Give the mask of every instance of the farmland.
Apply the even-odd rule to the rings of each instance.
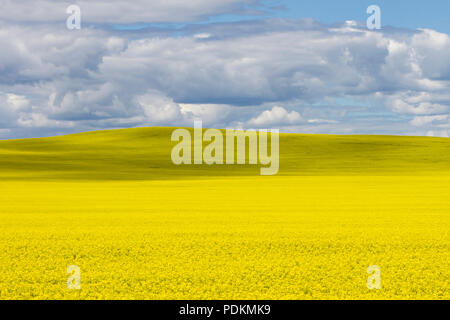
[[[260,176],[257,165],[223,165],[175,166],[170,159],[172,128],[140,128],[86,133],[52,138],[0,141],[0,299],[337,299],[449,299],[450,223],[450,140],[437,138],[376,136],[280,135],[280,168],[277,176]],[[368,290],[366,268],[375,264],[381,268],[381,290]],[[81,290],[68,290],[66,283],[70,264],[81,268]]]

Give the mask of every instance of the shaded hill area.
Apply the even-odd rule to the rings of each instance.
[[[175,128],[160,128],[154,127],[101,131],[46,138],[0,141],[0,180],[57,180],[61,179],[76,180],[143,180],[238,176],[256,176],[260,174],[259,165],[174,165],[171,160],[171,150],[177,143],[171,141],[171,134]],[[390,175],[445,174],[450,173],[450,139],[421,137],[379,136],[355,136],[280,134],[280,164],[279,175],[287,176],[304,175]]]

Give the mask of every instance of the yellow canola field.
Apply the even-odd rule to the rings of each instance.
[[[450,259],[450,168],[448,139],[282,135],[280,139],[280,172],[278,176],[260,177],[257,168],[217,166],[177,167],[170,164],[170,129],[134,129],[125,131],[92,133],[46,139],[7,141],[0,142],[0,299],[449,299]],[[70,290],[67,285],[67,267],[77,265],[81,272],[81,290]],[[381,290],[367,288],[367,268],[374,265],[381,269]]]
[[[175,181],[117,182],[25,182],[1,183],[0,204],[0,298],[5,299],[260,299],[410,299],[449,299],[449,203],[450,179],[446,177],[275,177],[270,179],[254,178]],[[381,268],[381,290],[368,290],[366,268],[375,264]],[[66,269],[71,264],[81,268],[81,290],[68,290]]]

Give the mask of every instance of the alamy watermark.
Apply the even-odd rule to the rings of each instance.
[[[81,10],[79,6],[77,5],[71,5],[66,9],[66,13],[71,15],[67,18],[66,23],[66,25],[69,30],[73,30],[75,29],[80,30],[81,28]]]
[[[367,14],[368,14],[372,15],[368,17],[367,22],[367,27],[369,30],[373,30],[377,29],[377,30],[381,29],[381,10],[379,6],[375,5],[370,5],[367,9]]]
[[[202,121],[194,121],[194,135],[192,143],[191,133],[186,129],[177,129],[172,132],[171,141],[178,141],[179,143],[173,147],[171,154],[172,162],[177,165],[183,164],[188,165],[192,164],[197,165],[205,164],[209,165],[216,164],[225,164],[229,165],[238,164],[246,164],[247,144],[248,139],[248,164],[260,164],[266,166],[260,169],[261,175],[274,175],[278,173],[279,167],[279,130],[275,129],[270,130],[270,144],[268,142],[269,134],[269,130],[243,130],[225,129],[225,137],[221,130],[215,129],[208,129],[203,134]],[[203,149],[203,142],[210,142]],[[193,162],[192,159],[192,144],[194,145],[193,150]],[[270,145],[270,155],[267,153]],[[225,142],[225,154],[224,151],[224,140]]]
[[[67,278],[67,288],[71,290],[80,290],[81,288],[81,271],[79,267],[75,265],[72,265],[67,268],[67,273],[71,275]]]
[[[368,277],[366,285],[369,290],[377,289],[377,290],[381,289],[381,271],[380,267],[376,265],[372,265],[367,268],[367,274],[371,275]]]

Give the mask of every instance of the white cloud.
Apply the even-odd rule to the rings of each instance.
[[[443,137],[448,138],[449,136],[449,130],[431,130],[427,132],[427,136],[436,137]]]
[[[437,114],[444,113],[448,111],[448,106],[438,103],[433,103],[433,98],[430,94],[426,93],[424,97],[422,91],[422,96],[416,96],[408,97],[404,95],[402,98],[396,97],[391,97],[388,102],[394,112],[401,114]],[[423,101],[422,97],[425,98]]]
[[[415,126],[422,127],[434,124],[434,125],[438,124],[442,125],[446,125],[449,124],[449,115],[435,115],[431,116],[418,116],[414,118],[411,122],[411,124]]]
[[[11,21],[40,22],[60,22],[64,23],[68,16],[65,9],[70,5],[75,3],[80,7],[83,21],[102,23],[128,23],[151,22],[184,22],[196,20],[210,16],[227,13],[242,12],[244,9],[244,5],[257,5],[259,1],[251,0],[223,0],[219,1],[203,0],[135,0],[131,1],[119,0],[79,0],[75,1],[69,0],[0,0],[0,18]]]
[[[211,126],[225,127],[228,117],[234,113],[239,112],[232,107],[228,105],[212,104],[180,104],[181,112],[184,118],[185,123],[192,125],[195,120],[202,120],[203,124]]]
[[[20,113],[18,121],[18,125],[25,127],[42,128],[40,127],[53,128],[70,128],[74,126],[74,123],[69,121],[63,121],[49,120],[44,114],[38,113]]]
[[[437,119],[430,121],[421,116],[444,116],[449,114],[450,96],[450,36],[430,30],[408,31],[401,30],[372,32],[354,23],[329,27],[310,20],[294,21],[268,20],[254,22],[188,26],[176,37],[154,31],[132,33],[96,28],[86,28],[73,32],[66,29],[64,25],[0,23],[0,122],[0,128],[8,129],[11,136],[52,134],[54,127],[71,131],[126,126],[151,125],[192,125],[193,119],[202,119],[206,125],[219,127],[236,126],[279,126],[286,129],[313,132],[415,133],[418,128],[425,134],[436,126],[446,125]],[[22,8],[20,2],[8,2],[2,14],[21,19],[22,12],[15,17],[12,11]],[[203,0],[192,4],[194,14]],[[43,12],[32,13],[37,20]],[[52,1],[42,1],[43,9]],[[230,0],[227,5],[231,8],[235,2]]]
[[[198,33],[200,34],[196,34],[195,33],[194,38],[199,39],[207,39],[211,37],[211,34],[207,33]]]
[[[306,122],[314,124],[334,124],[339,122],[335,120],[319,119],[310,119]]]
[[[266,110],[261,113],[258,117],[254,118],[249,121],[249,125],[254,126],[266,126],[283,125],[287,125],[299,123],[302,119],[299,113],[295,111],[288,112],[284,107],[275,106],[270,110]]]
[[[146,117],[147,122],[153,124],[164,124],[174,122],[180,120],[181,117],[180,106],[171,99],[155,92],[149,92],[145,94],[137,97],[136,100],[139,105],[143,110]]]
[[[7,100],[7,104],[15,111],[18,111],[27,109],[28,106],[29,108],[29,102],[27,98],[26,100],[26,97],[13,94],[7,94],[6,96]]]

